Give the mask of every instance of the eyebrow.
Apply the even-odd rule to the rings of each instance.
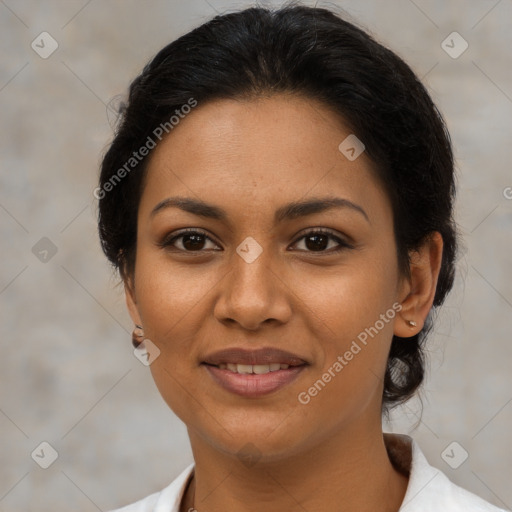
[[[282,206],[277,209],[274,215],[274,223],[276,224],[285,220],[294,219],[326,211],[335,208],[348,208],[359,213],[370,223],[368,216],[362,207],[347,199],[335,197],[326,197],[322,198],[314,198],[302,201],[295,201]],[[158,203],[153,209],[150,214],[150,219],[158,213],[168,208],[176,207],[186,212],[202,217],[216,220],[224,222],[228,220],[227,212],[218,206],[212,205],[200,200],[184,197],[175,196],[167,198]]]

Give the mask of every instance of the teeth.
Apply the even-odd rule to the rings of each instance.
[[[227,369],[233,372],[244,374],[264,374],[275,371],[289,368],[289,364],[283,364],[277,363],[257,365],[236,364],[230,363],[222,363],[218,365],[218,369]]]
[[[256,374],[262,374],[269,373],[270,371],[270,365],[254,365],[253,368],[253,372]]]
[[[250,365],[237,364],[237,372],[242,374],[246,374],[253,373],[253,367]]]

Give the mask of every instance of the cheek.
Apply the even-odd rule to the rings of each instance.
[[[319,282],[314,294],[309,293],[309,306],[316,311],[324,327],[317,335],[322,339],[322,352],[314,369],[311,382],[320,379],[317,388],[322,388],[321,393],[325,395],[325,399],[338,404],[352,401],[356,404],[361,403],[379,387],[383,378],[392,337],[395,318],[400,306],[395,300],[395,293],[397,276],[392,251],[387,257],[368,257],[359,259],[357,265],[337,269],[336,273]],[[323,384],[331,390],[326,392],[322,390]]]
[[[329,328],[323,329],[322,346],[317,362],[311,369],[310,375],[303,383],[297,397],[298,402],[308,413],[309,418],[324,417],[325,428],[332,427],[361,413],[372,403],[376,404],[381,401],[383,381],[390,344],[393,333],[393,324],[396,313],[391,297],[383,292],[378,279],[375,275],[370,279],[362,275],[357,278],[340,279],[335,290],[328,293],[319,294],[319,304],[323,304],[323,316]],[[330,411],[326,418],[326,411]]]
[[[308,302],[325,324],[337,348],[342,348],[347,340],[355,338],[361,332],[373,325],[379,320],[381,314],[385,314],[392,306],[395,299],[395,293],[397,274],[392,270],[394,265],[385,266],[369,258],[360,258],[355,265],[340,268],[317,281],[314,289],[303,290]],[[379,322],[380,330],[392,331],[392,322],[386,322],[384,327]],[[394,316],[394,309],[388,316]]]
[[[148,258],[141,254],[139,272],[137,276],[139,288],[137,294],[142,321],[146,326],[145,335],[158,346],[160,353],[149,367],[156,386],[167,405],[187,424],[196,422],[198,413],[190,404],[191,397],[201,396],[202,392],[195,376],[199,358],[197,342],[198,332],[205,321],[205,313],[202,301],[207,300],[208,291],[212,289],[215,280],[210,285],[204,280],[155,257]]]
[[[139,303],[139,310],[144,324],[148,326],[146,335],[154,340],[162,351],[169,351],[178,352],[189,345],[188,339],[194,335],[190,329],[198,328],[204,322],[204,313],[201,302],[208,300],[208,294],[212,292],[217,281],[216,276],[200,265],[186,264],[180,265],[175,262],[170,262],[162,252],[149,249],[141,249],[137,257],[136,281],[137,299]]]

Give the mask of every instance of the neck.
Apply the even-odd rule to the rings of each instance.
[[[268,461],[263,456],[253,465],[215,449],[202,438],[189,431],[195,462],[194,476],[182,501],[182,512],[194,509],[198,512],[224,512],[229,509],[244,512],[275,512],[293,509],[333,511],[354,510],[361,512],[398,512],[407,488],[408,479],[394,468],[388,456],[381,428],[373,432],[362,430],[355,432],[342,431],[339,435],[298,454],[283,459]]]

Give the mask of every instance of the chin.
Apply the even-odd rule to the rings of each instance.
[[[221,428],[217,423],[213,432],[211,420],[204,428],[192,428],[197,432],[202,431],[201,436],[214,448],[228,455],[235,456],[241,460],[247,458],[251,460],[257,459],[261,462],[270,462],[285,459],[299,451],[305,441],[302,437],[311,439],[311,433],[304,432],[303,434],[293,426],[285,425],[282,418],[270,417],[266,420],[262,419],[260,413],[260,421],[248,428],[252,419],[249,414],[243,422],[238,419],[223,423]]]

